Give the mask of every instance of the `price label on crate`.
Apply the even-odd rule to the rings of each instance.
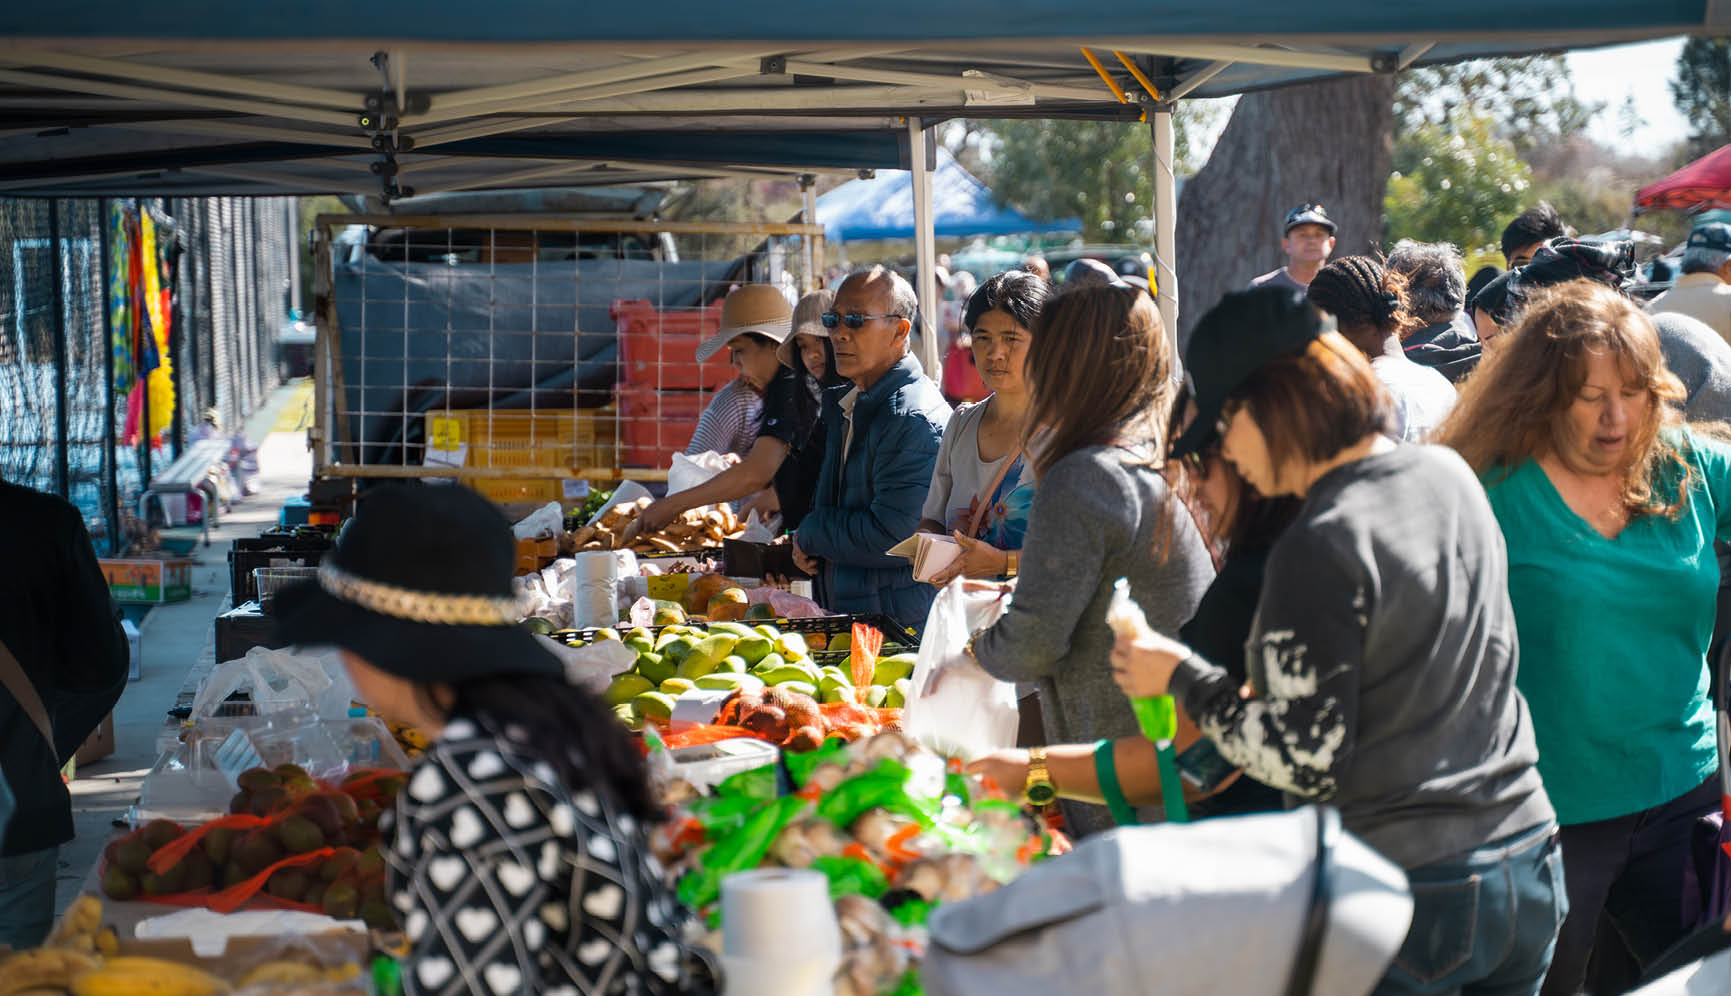
[[[428,448],[432,450],[455,452],[461,450],[464,444],[463,431],[464,427],[462,419],[448,416],[429,416],[427,422]]]

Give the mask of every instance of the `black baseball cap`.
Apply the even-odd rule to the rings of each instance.
[[[1311,305],[1303,293],[1289,288],[1267,286],[1229,293],[1201,318],[1194,330],[1184,358],[1197,411],[1195,419],[1171,447],[1170,456],[1175,459],[1198,451],[1215,437],[1225,400],[1265,363],[1280,356],[1297,353],[1309,343],[1335,328],[1333,321]]]
[[[1722,252],[1731,252],[1731,226],[1723,223],[1710,223],[1694,228],[1687,239],[1686,248],[1702,248]]]
[[[1323,205],[1312,203],[1304,203],[1293,209],[1287,214],[1283,228],[1283,236],[1296,226],[1303,224],[1315,224],[1325,227],[1331,235],[1336,231],[1337,225],[1328,215]]]

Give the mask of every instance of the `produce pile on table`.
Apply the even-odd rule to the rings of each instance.
[[[1046,853],[1052,841],[1013,802],[989,797],[977,780],[963,776],[898,732],[885,732],[847,744],[832,739],[813,752],[786,754],[785,765],[794,785],[779,785],[775,765],[733,775],[705,797],[673,775],[663,790],[672,798],[684,800],[652,842],[663,862],[680,873],[679,896],[717,927],[708,942],[720,952],[719,896],[725,876],[757,867],[811,868],[827,876],[844,943],[843,961],[834,982],[837,996],[918,993],[918,961],[925,948],[924,921],[935,906],[990,892]]]
[[[99,898],[83,894],[73,902],[43,946],[0,956],[0,996],[47,996],[70,993],[74,996],[137,996],[144,993],[166,996],[216,996],[229,993],[324,994],[343,996],[368,992],[359,962],[320,951],[313,944],[284,944],[279,951],[266,950],[229,980],[195,965],[167,958],[123,953],[114,928],[102,924],[104,909]]]
[[[319,782],[293,764],[245,770],[237,777],[240,789],[230,804],[230,815],[189,828],[169,820],[155,820],[110,843],[104,853],[100,887],[109,898],[123,901],[139,898],[229,912],[249,904],[324,913],[338,919],[360,918],[372,927],[391,928],[396,921],[385,899],[385,865],[379,842],[378,820],[385,808],[393,806],[404,781],[402,771],[354,771],[340,786]]]
[[[661,530],[637,535],[628,545],[622,541],[626,530],[653,501],[645,496],[633,501],[623,501],[610,508],[592,525],[582,526],[571,533],[569,547],[575,551],[627,549],[646,554],[687,552],[704,549],[719,549],[726,540],[739,538],[745,532],[745,524],[726,503],[688,511]]]

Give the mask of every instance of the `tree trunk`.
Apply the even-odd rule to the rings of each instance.
[[[1244,288],[1253,277],[1284,264],[1280,227],[1287,212],[1304,201],[1321,203],[1338,225],[1335,257],[1370,252],[1380,240],[1383,198],[1391,167],[1394,76],[1366,75],[1339,80],[1288,87],[1246,95],[1239,100],[1206,165],[1184,185],[1177,209],[1176,264],[1180,300],[1179,339],[1182,349],[1197,321],[1225,292]]]

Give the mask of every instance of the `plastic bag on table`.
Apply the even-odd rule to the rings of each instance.
[[[521,540],[527,540],[559,535],[563,531],[564,519],[562,508],[558,502],[550,502],[535,511],[512,527],[514,538]]]
[[[630,669],[636,660],[636,653],[617,640],[605,640],[579,647],[571,647],[557,640],[538,634],[537,639],[548,652],[563,663],[566,678],[569,683],[599,694],[605,690],[613,676]]]
[[[673,455],[667,481],[667,494],[680,493],[705,483],[734,464],[726,455],[711,450],[693,455],[678,453]]]
[[[220,663],[204,681],[192,705],[188,718],[194,723],[215,715],[230,695],[238,691],[249,692],[255,714],[262,715],[275,711],[301,709],[310,704],[321,719],[346,719],[355,692],[339,654],[333,650],[312,653],[254,647],[242,658]]]
[[[979,667],[965,650],[973,634],[992,625],[1008,610],[1009,598],[990,591],[968,592],[965,580],[959,577],[938,593],[928,616],[911,685],[912,692],[904,706],[903,730],[918,742],[941,755],[969,760],[995,750],[1014,747],[1019,719],[1015,685],[995,679]]]
[[[746,591],[749,604],[768,604],[778,619],[816,618],[833,615],[815,601],[768,585]]]

